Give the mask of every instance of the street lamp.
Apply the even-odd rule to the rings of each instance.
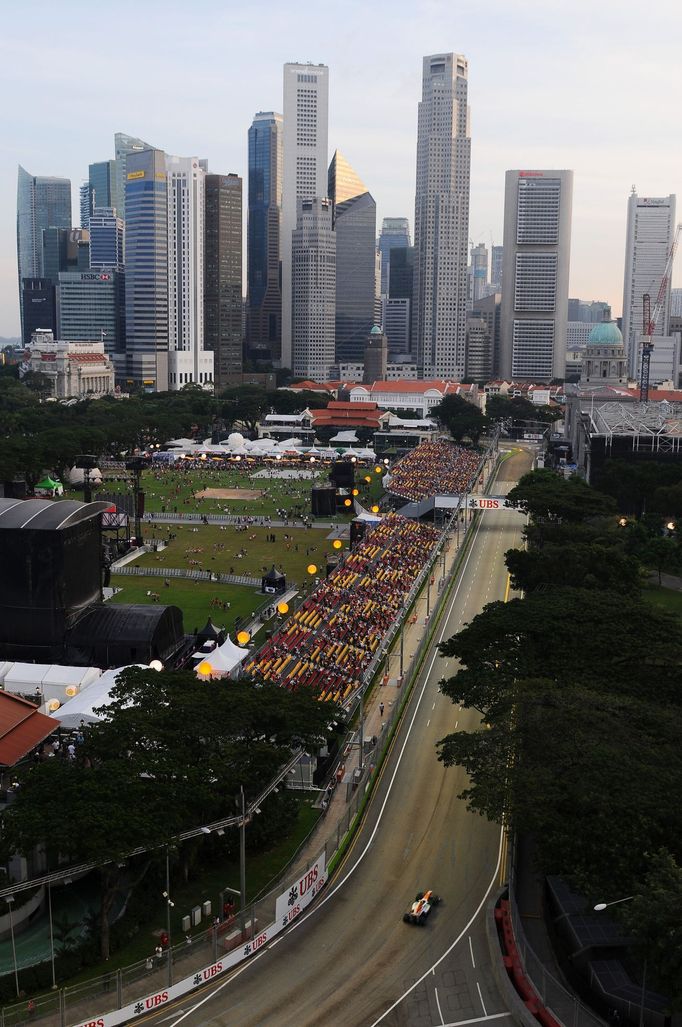
[[[15,900],[14,896],[9,895],[5,897],[9,912],[9,920],[11,940],[16,992],[18,999],[20,996],[20,992],[16,954],[15,939],[13,925],[12,906]]]
[[[169,861],[169,849],[167,845],[166,850],[166,889],[162,894],[166,902],[166,915],[167,924],[166,929],[168,949],[168,982],[171,987],[173,983],[172,974],[172,955],[171,932],[171,910],[174,906],[174,902],[170,899],[170,884]]]
[[[639,1019],[638,1023],[639,1027],[644,1027],[644,1014],[646,990],[647,960],[646,955],[643,962],[642,983],[640,1003]],[[607,902],[600,902],[594,905],[593,909],[599,913],[610,906],[630,901],[635,897],[631,895],[620,899]]]

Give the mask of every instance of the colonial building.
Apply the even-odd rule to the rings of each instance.
[[[110,358],[106,355],[103,341],[85,341],[69,342],[55,340],[51,331],[38,331],[33,335],[22,366],[23,372],[38,372],[46,377],[50,385],[51,396],[56,399],[72,399],[97,398],[114,392],[114,369]]]

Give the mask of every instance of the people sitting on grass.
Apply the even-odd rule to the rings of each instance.
[[[391,471],[389,492],[404,499],[415,502],[437,495],[459,495],[471,490],[481,458],[480,453],[456,445],[445,440],[423,442],[399,461]]]

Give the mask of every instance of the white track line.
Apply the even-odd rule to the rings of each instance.
[[[484,1003],[479,982],[477,981],[476,983],[479,996],[483,1010],[484,1016],[487,1016],[487,1010]]]
[[[441,1025],[444,1025],[444,1019],[441,1008],[439,1000],[438,991],[434,986],[435,997],[439,1015],[440,1017]]]
[[[471,936],[468,937],[470,951],[472,966],[475,970],[476,966],[474,956],[472,943]]]
[[[353,865],[339,883],[305,914],[291,925],[286,932],[290,934],[325,906],[350,878],[362,861],[371,847],[382,819],[427,686],[438,652],[434,652],[410,722],[373,829],[366,845]],[[174,1021],[171,1027],[175,1027],[187,1017],[213,998],[253,964],[268,953],[268,946],[251,958],[226,980]],[[442,642],[454,605],[459,593],[469,561],[474,551],[474,543],[482,521],[479,519],[472,537],[472,542],[451,601],[438,642]],[[502,838],[501,833],[497,867],[491,883],[481,904],[481,909],[496,878],[499,869]],[[478,909],[464,931],[468,931],[479,911]]]

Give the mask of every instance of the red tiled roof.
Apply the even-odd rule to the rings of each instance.
[[[105,355],[91,352],[86,352],[84,353],[69,353],[68,358],[69,360],[81,363],[104,363],[105,359]]]
[[[360,404],[356,402],[331,400],[326,407],[326,411],[342,411],[347,410],[357,412],[358,408],[364,413],[376,411],[380,413],[378,404],[373,402],[364,402]]]
[[[26,700],[0,690],[0,765],[11,767],[59,727],[59,721],[40,713],[36,706]]]

